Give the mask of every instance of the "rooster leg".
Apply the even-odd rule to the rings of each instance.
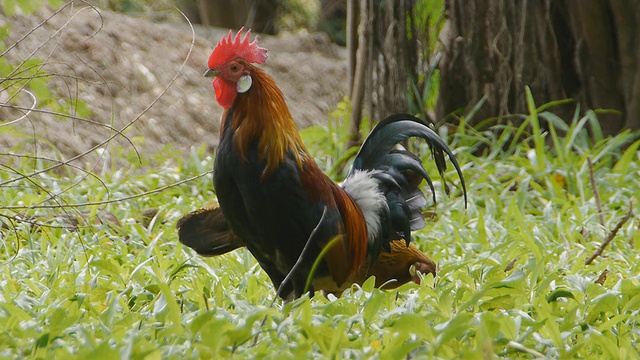
[[[314,235],[316,234],[318,229],[324,220],[328,208],[325,205],[321,217],[316,226],[311,233],[307,241],[296,262],[278,288],[276,295],[283,298],[283,291],[286,285],[289,281],[293,281],[293,286],[296,298],[302,296],[306,289],[307,277],[309,275],[301,276],[299,275],[309,274],[309,269],[303,269],[308,271],[303,271],[302,266],[304,266],[303,260],[310,246],[313,242]],[[311,297],[313,294],[313,287],[311,284],[309,291]]]

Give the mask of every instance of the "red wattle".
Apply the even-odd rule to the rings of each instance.
[[[236,88],[230,83],[217,77],[213,81],[213,87],[215,91],[216,99],[220,106],[226,109],[230,108],[232,106],[237,94]]]

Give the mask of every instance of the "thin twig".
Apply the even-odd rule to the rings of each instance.
[[[31,176],[34,176],[54,170],[66,164],[77,160],[98,149],[107,144],[137,122],[159,101],[176,81],[183,72],[192,53],[195,45],[195,31],[192,24],[188,21],[192,34],[192,40],[185,58],[175,74],[158,95],[136,116],[128,123],[105,139],[87,150],[66,160],[61,164],[57,164],[50,167],[35,171],[30,174],[16,177],[0,184],[2,186],[18,181]],[[187,19],[186,15],[179,10],[178,11]]]
[[[320,219],[318,223],[311,233],[305,245],[296,262],[287,275],[281,283],[277,290],[276,295],[272,303],[272,306],[276,298],[280,296],[285,284],[289,281],[298,270],[301,267],[304,256],[309,248],[316,233],[323,221],[325,217],[327,210],[326,205],[323,209],[323,212]]]
[[[24,119],[29,117],[29,116],[34,110],[37,104],[37,99],[34,94],[30,91],[26,89],[20,89],[20,90],[25,92],[30,96],[32,100],[32,104],[31,106],[27,108],[27,107],[24,108],[25,112],[18,118],[11,120],[6,121],[1,124],[0,123],[0,127],[2,127],[12,125]]]
[[[593,190],[597,208],[598,210],[598,215],[600,224],[604,227],[605,226],[604,221],[603,210],[601,200],[597,186],[596,181],[593,164],[591,158],[587,157],[588,166],[589,168],[590,182]]]
[[[613,239],[617,233],[626,222],[631,218],[633,207],[632,200],[629,203],[629,208],[627,212],[623,218],[618,222],[614,228],[608,235],[597,250],[585,261],[585,265],[589,265],[599,256],[600,256],[606,247]]]
[[[75,115],[62,113],[47,109],[37,109],[33,107],[30,108],[23,106],[8,104],[1,105],[5,108],[18,110],[26,112],[30,112],[49,115],[63,117],[67,119],[85,122],[89,124],[104,128],[112,132],[115,132],[123,138],[129,143],[133,145],[132,141],[120,130],[108,124],[103,123],[98,121],[86,118]],[[0,126],[9,125],[6,123],[2,123]],[[14,122],[17,120],[11,120]]]
[[[320,219],[318,223],[309,236],[307,241],[296,262],[287,275],[281,283],[277,290],[276,295],[272,301],[269,307],[273,306],[276,300],[280,296],[284,286],[297,271],[302,264],[302,260],[308,249],[316,233],[323,221],[325,217],[327,210],[326,205],[323,209],[323,212]],[[254,341],[252,346],[256,346],[260,332],[257,332],[254,338]],[[262,328],[266,322],[267,318],[266,314],[258,328]]]
[[[21,206],[1,206],[0,209],[9,210],[16,210],[33,209],[37,208],[41,209],[52,208],[56,209],[69,207],[73,208],[78,207],[104,205],[133,199],[164,191],[168,189],[194,180],[210,174],[214,171],[212,170],[200,174],[162,187],[149,191],[119,198],[109,200],[90,202],[71,204],[42,205],[30,206],[25,205]]]

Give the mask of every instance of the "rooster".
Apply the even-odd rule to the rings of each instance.
[[[241,29],[234,38],[232,31],[221,39],[210,55],[205,76],[212,77],[217,103],[224,108],[220,128],[220,139],[214,162],[214,184],[224,225],[230,232],[220,251],[228,251],[243,245],[249,250],[269,277],[282,298],[299,297],[305,293],[320,290],[339,293],[353,282],[362,282],[362,276],[382,272],[381,278],[390,278],[389,271],[400,268],[406,258],[420,265],[426,260],[415,261],[410,255],[421,252],[411,245],[411,232],[425,226],[420,209],[428,202],[419,187],[424,178],[429,185],[435,202],[434,186],[419,158],[409,151],[395,149],[397,144],[411,137],[419,137],[426,140],[432,152],[440,175],[444,180],[445,152],[457,171],[466,202],[466,188],[461,170],[452,152],[436,133],[414,116],[401,114],[391,116],[378,124],[362,145],[344,182],[338,186],[322,172],[306,148],[289,111],[283,94],[270,76],[256,66],[267,60],[267,50],[258,46],[257,40],[251,41],[251,31]],[[180,241],[204,253],[216,250],[196,248],[203,243],[187,235],[186,221],[180,221],[179,230]]]

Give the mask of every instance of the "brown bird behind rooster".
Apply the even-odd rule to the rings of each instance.
[[[316,290],[334,294],[338,296],[353,284],[362,285],[370,276],[375,276],[375,284],[376,288],[393,289],[411,281],[420,284],[421,279],[419,274],[432,274],[435,278],[436,272],[436,264],[412,244],[407,245],[403,240],[395,240],[390,243],[391,251],[383,251],[374,263],[361,268],[357,273],[353,273],[341,287],[337,287],[331,282],[323,286],[317,286]],[[245,246],[242,240],[236,236],[230,228],[219,206],[211,206],[196,210],[185,215],[177,222],[180,241],[194,250],[200,255],[208,257],[219,256]]]

